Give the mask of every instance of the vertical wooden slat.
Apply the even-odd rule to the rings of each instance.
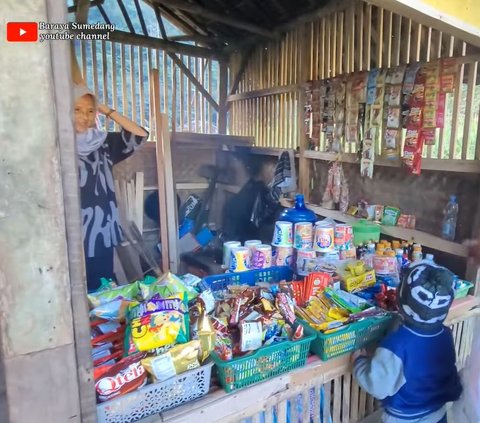
[[[413,61],[419,62],[421,59],[420,55],[421,51],[421,45],[422,37],[421,39],[422,29],[423,28],[422,24],[415,24],[414,29],[415,39],[414,37],[413,57]]]
[[[475,62],[469,64],[468,67],[467,93],[465,110],[464,127],[463,138],[462,159],[466,161],[469,148],[470,141],[474,141],[470,136],[470,132],[472,116],[473,96],[476,84],[477,72],[478,69],[476,60]]]
[[[331,76],[334,77],[338,75],[337,70],[337,36],[338,38],[337,29],[337,14],[338,16],[337,12],[334,16],[333,21],[333,25],[331,25],[331,37],[330,42],[332,43],[331,54]]]
[[[377,8],[377,32],[378,36],[377,43],[377,50],[376,65],[380,68],[384,66],[383,59],[383,49],[384,45],[383,41],[384,37],[384,8]]]
[[[117,80],[118,76],[117,69],[117,50],[118,44],[112,42],[111,46],[112,46],[111,62],[112,76],[111,80],[112,84],[112,94],[113,108],[118,110],[118,95]],[[117,130],[118,125],[114,122],[114,130]]]
[[[331,404],[332,380],[323,385],[324,392],[323,413],[323,423],[329,423],[332,415]]]
[[[358,421],[359,419],[359,415],[358,411],[359,407],[359,386],[353,377],[352,381],[351,392],[351,406],[350,421],[353,423]]]
[[[332,417],[334,422],[341,422],[341,416],[342,396],[342,376],[335,378],[333,382],[334,389],[333,390],[333,417]]]
[[[394,24],[394,31],[393,60],[393,65],[396,66],[400,65],[402,44],[402,15],[395,15]]]
[[[369,395],[368,394],[367,399],[366,411],[367,415],[368,415],[372,414],[374,410],[374,403],[375,399],[373,396]]]
[[[356,33],[355,10],[355,4],[352,4],[349,9],[350,17],[349,32],[350,46],[351,46],[349,54],[350,60],[350,72],[354,72],[356,70],[355,63],[355,55]]]
[[[366,399],[367,395],[365,391],[362,389],[360,389],[359,404],[358,413],[359,413],[358,417],[359,419],[363,419],[366,415]]]
[[[81,50],[82,70],[82,76],[85,82],[87,81],[87,66],[86,47],[86,41],[82,41],[80,42]]]
[[[455,159],[457,155],[456,152],[456,142],[459,128],[458,128],[460,112],[461,100],[461,92],[463,83],[464,73],[464,69],[465,65],[462,63],[460,66],[456,75],[456,79],[454,95],[453,113],[451,133],[450,142],[450,150],[449,159]],[[462,151],[461,147],[459,151]]]
[[[478,112],[477,131],[475,147],[475,154],[474,158],[477,160],[480,160],[480,112]]]
[[[93,84],[92,88],[94,93],[98,96],[99,91],[98,78],[98,74],[97,53],[97,43],[96,41],[92,41],[91,46],[92,58],[93,78]]]
[[[348,423],[350,419],[350,415],[351,405],[350,403],[351,399],[351,380],[352,378],[350,373],[346,373],[343,378],[343,385],[342,408],[342,420],[344,423]]]
[[[130,45],[129,51],[130,57],[129,55],[130,61],[130,90],[131,112],[131,119],[136,122],[138,122],[136,113],[137,109],[136,104],[136,92],[135,67],[135,63],[134,46]]]
[[[297,396],[293,396],[295,397],[290,398],[290,423],[298,423],[299,421],[298,409],[297,404],[298,397]]]
[[[405,63],[411,63],[413,60],[414,62],[411,51],[412,45],[412,26],[413,24],[411,19],[406,20],[405,42],[404,40],[404,54],[403,59]]]
[[[384,63],[388,68],[392,67],[392,43],[393,21],[393,13],[391,12],[387,12],[386,19],[386,44],[385,59]]]
[[[125,44],[121,44],[121,62],[122,66],[121,67],[122,89],[121,95],[122,101],[122,113],[126,116],[130,115],[129,114],[128,109],[127,86],[126,75],[127,77],[126,66],[126,51],[127,47]]]
[[[311,402],[310,399],[310,390],[308,389],[303,391],[302,396],[302,416],[301,423],[306,422],[304,423],[310,422],[310,414],[311,416],[310,409]]]
[[[188,91],[187,94],[187,113],[188,127],[188,131],[191,132],[192,130],[192,84],[190,79],[188,77],[187,86]],[[188,65],[187,65],[190,70],[192,71],[191,62],[191,57],[187,56]]]
[[[320,58],[321,70],[320,75],[321,79],[325,79],[326,78],[328,74],[326,70],[326,54],[327,48],[325,44],[326,42],[326,19],[322,17],[321,24],[320,44],[321,52]]]
[[[168,114],[169,92],[168,84],[169,66],[168,57],[166,51],[162,51],[163,69],[163,106],[162,113],[167,114]]]
[[[280,423],[286,423],[287,421],[287,404],[285,400],[281,400],[277,406],[277,422]]]
[[[364,41],[364,2],[357,2],[357,36],[354,42],[353,48],[357,51],[358,56],[357,60],[358,66],[358,70],[360,71],[364,70],[364,56],[363,58],[364,51],[363,47]]]
[[[138,83],[140,95],[140,119],[139,123],[141,126],[145,126],[145,111],[144,78],[144,59],[145,47],[138,47],[138,58],[139,70]]]
[[[345,51],[344,46],[344,21],[345,13],[341,12],[337,14],[337,43],[336,50],[337,56],[336,60],[337,66],[337,74],[340,75],[344,72],[350,72],[349,65],[349,50]],[[345,60],[347,63],[344,67]]]
[[[326,26],[326,38],[325,42],[326,48],[326,58],[325,62],[326,66],[325,71],[325,78],[330,78],[332,75],[331,53],[332,47],[332,39],[331,22],[330,18],[325,20]]]
[[[264,423],[274,423],[274,418],[273,409],[272,407],[268,407],[266,411],[265,409],[265,414]]]
[[[176,129],[180,131],[185,131],[185,77],[184,73],[182,69],[179,69],[180,91],[180,100],[179,104],[180,110],[179,109],[180,115],[180,119],[179,128]],[[184,55],[180,55],[180,59],[183,64],[184,62]],[[209,92],[211,92],[211,89],[209,89]]]
[[[366,33],[365,40],[366,46],[365,50],[366,64],[364,67],[365,70],[370,70],[372,65],[371,60],[372,33],[372,5],[367,3],[366,24]]]
[[[212,60],[209,60],[208,69],[208,92],[212,94],[213,94],[213,80],[212,82],[213,73]],[[212,121],[212,109],[211,105],[208,101],[207,103],[207,107],[208,125],[208,132],[212,134],[212,125],[211,127]]]
[[[432,60],[431,56],[433,48],[432,47],[432,29],[433,28],[429,27],[427,28],[426,29],[426,35],[427,39],[426,50],[425,60],[428,61]]]
[[[101,43],[102,61],[102,72],[103,94],[103,103],[109,105],[108,94],[108,79],[107,74],[108,72],[107,67],[108,61],[107,63],[106,41],[102,39]]]
[[[314,389],[313,410],[312,409],[313,421],[315,423],[324,423],[320,421],[320,406],[321,396],[320,392],[323,388],[322,384],[321,386],[315,386]]]
[[[171,95],[172,101],[172,106],[171,127],[171,131],[176,133],[177,129],[177,66],[172,60],[172,91]]]

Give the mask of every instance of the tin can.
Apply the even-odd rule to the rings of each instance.
[[[231,254],[230,262],[229,271],[234,273],[241,272],[249,270],[250,259],[249,254],[249,249],[246,247],[236,247],[232,249]]]
[[[353,239],[353,229],[351,225],[345,224],[337,224],[334,229],[335,247],[339,248],[340,247],[344,247],[348,246],[352,243]]]
[[[293,247],[276,247],[273,251],[273,258],[272,260],[275,266],[291,266],[293,261]]]
[[[334,241],[334,229],[332,224],[328,223],[321,222],[317,222],[315,226],[314,244],[314,248],[317,252],[324,253],[328,253],[333,251],[335,246]]]
[[[225,269],[229,269],[230,265],[230,261],[232,249],[236,248],[241,246],[241,243],[237,241],[228,241],[223,244],[223,263],[222,267]]]
[[[247,240],[246,242],[245,240],[244,246],[249,249],[249,253],[250,259],[251,260],[253,255],[254,249],[254,247],[262,244],[263,243],[259,240]]]
[[[273,246],[282,247],[293,247],[293,225],[291,222],[283,221],[276,221],[275,226],[272,244]]]
[[[294,248],[299,250],[302,249],[307,249],[312,248],[313,244],[313,227],[312,223],[308,222],[300,222],[295,224],[294,229]]]
[[[270,268],[272,264],[272,248],[270,245],[263,244],[259,245],[255,245],[253,248],[253,253],[251,258],[250,265],[251,269],[263,269]]]

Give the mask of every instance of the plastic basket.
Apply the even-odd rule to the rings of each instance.
[[[219,381],[226,392],[231,392],[261,382],[305,365],[308,355],[311,342],[315,339],[315,331],[308,326],[304,328],[304,336],[301,340],[295,341],[287,341],[264,347],[261,348],[249,356],[226,361],[221,360],[215,353],[212,353],[212,358],[215,362]]]
[[[149,385],[123,396],[117,397],[104,403],[97,405],[97,419],[98,423],[131,423],[147,417],[175,407],[187,402],[198,398],[208,393],[210,387],[211,371],[214,362],[210,362],[200,367],[159,383]]]
[[[316,338],[312,341],[310,350],[324,361],[364,347],[368,344],[380,340],[388,330],[392,320],[392,315],[388,315],[380,317],[368,318],[362,321],[350,324],[343,329],[330,334],[325,334],[315,330]],[[303,322],[304,327],[310,327],[307,322]]]
[[[236,273],[228,273],[217,275],[208,276],[203,279],[201,285],[203,289],[211,289],[217,298],[221,298],[226,290],[228,285],[240,285],[245,284],[251,286],[255,285],[258,282],[269,282],[273,283],[283,281],[281,280],[291,281],[293,277],[292,270],[287,266],[276,266],[271,268],[254,270]]]

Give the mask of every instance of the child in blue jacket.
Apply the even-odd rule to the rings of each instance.
[[[446,404],[459,399],[462,389],[456,367],[456,357],[453,337],[450,329],[443,325],[454,297],[453,285],[454,281],[453,275],[450,271],[431,262],[421,261],[411,267],[403,279],[398,291],[398,298],[400,313],[403,321],[399,329],[384,339],[371,358],[363,351],[357,351],[352,357],[354,369],[353,373],[360,386],[371,395],[381,400],[384,408],[382,423],[446,423]]]

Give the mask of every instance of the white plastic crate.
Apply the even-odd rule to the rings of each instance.
[[[97,405],[97,413],[98,423],[131,423],[147,417],[175,407],[187,402],[198,398],[208,393],[210,387],[211,371],[214,362],[210,362],[200,367],[159,383],[148,385],[140,389]]]

